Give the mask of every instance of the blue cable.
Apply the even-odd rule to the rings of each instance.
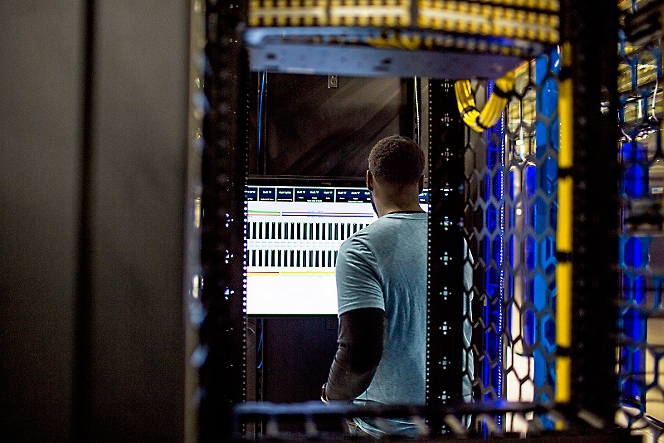
[[[260,353],[262,346],[263,337],[262,320],[258,320],[261,322],[261,332],[259,337],[259,341],[256,352],[256,353],[257,358],[260,354]],[[260,362],[257,366],[257,370],[261,368],[263,363],[262,358]]]
[[[267,72],[262,70],[261,75],[261,82],[259,92],[259,102],[257,124],[257,133],[258,131],[257,144],[258,156],[260,157],[262,150],[262,137],[263,133],[262,129],[263,111],[263,104],[265,89],[266,78]]]

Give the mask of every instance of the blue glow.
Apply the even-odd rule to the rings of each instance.
[[[504,329],[503,306],[504,300],[505,276],[503,267],[504,259],[505,210],[504,197],[505,187],[504,162],[506,151],[504,129],[504,121],[502,117],[495,126],[485,132],[485,138],[487,142],[487,168],[494,173],[493,180],[486,184],[486,188],[490,188],[489,195],[485,191],[485,202],[498,202],[489,205],[487,212],[487,221],[492,224],[486,226],[490,234],[495,236],[490,244],[490,251],[485,251],[486,258],[495,261],[495,268],[487,268],[486,291],[490,299],[483,310],[486,323],[491,326],[485,332],[485,354],[491,357],[484,360],[483,382],[485,386],[492,386],[496,395],[502,398],[504,394],[503,383],[503,340],[502,333]],[[489,81],[488,86],[488,95],[492,94],[495,84]],[[496,417],[498,426],[502,428],[502,416]]]
[[[547,78],[543,85],[541,87],[540,94],[540,100],[538,100],[538,111],[549,120],[557,110],[558,92],[558,88],[557,81],[553,78]]]
[[[645,352],[637,347],[626,345],[621,348],[621,374],[629,374],[622,384],[623,401],[640,404],[645,408],[645,400],[642,396],[641,390],[645,384],[642,375],[645,368]],[[623,267],[642,269],[648,265],[648,252],[651,241],[651,237],[621,237],[619,244],[620,262]],[[646,341],[647,322],[645,316],[636,309],[630,307],[624,311],[620,319],[620,326],[626,335],[633,340],[640,342]],[[623,279],[623,299],[630,305],[640,305],[646,301],[647,282],[645,276],[625,272]]]
[[[557,160],[551,157],[547,157],[542,164],[541,169],[540,187],[544,191],[545,195],[550,196],[554,195],[557,189],[557,175],[558,169]]]
[[[527,254],[536,257],[534,272],[527,296],[534,309],[533,319],[526,318],[525,331],[535,343],[542,343],[533,351],[533,373],[535,388],[535,401],[547,401],[546,386],[555,391],[555,360],[549,357],[556,350],[555,329],[555,269],[557,262],[555,258],[555,235],[544,235],[555,230],[557,225],[557,206],[556,202],[558,171],[557,161],[551,151],[558,152],[559,145],[558,86],[555,76],[560,73],[560,50],[554,49],[547,55],[535,60],[536,72],[547,72],[535,78],[540,87],[537,92],[536,153],[537,165],[533,168],[537,173],[536,187],[534,200],[530,199],[532,207],[531,225],[536,235],[535,241],[527,241],[525,246]],[[543,416],[539,416],[546,429],[553,429],[553,424]]]
[[[537,168],[532,164],[527,164],[525,168],[525,186],[526,196],[530,198],[536,194],[537,190]]]

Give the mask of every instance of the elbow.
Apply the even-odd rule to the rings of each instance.
[[[369,373],[373,374],[376,371],[382,357],[382,349],[367,349],[366,352],[362,352],[355,356],[355,358],[351,359],[350,366],[350,371],[355,374],[359,375]]]

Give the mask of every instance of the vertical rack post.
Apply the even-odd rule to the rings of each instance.
[[[559,360],[570,359],[568,383],[559,377],[557,401],[590,411],[608,422],[613,421],[618,399],[616,370],[617,304],[619,297],[618,248],[619,218],[619,172],[617,154],[617,60],[618,10],[616,4],[598,8],[595,3],[566,0],[561,3],[561,26],[563,67],[561,73],[561,146],[559,156],[559,195],[562,200],[567,189],[571,187],[571,230],[569,252],[561,250],[560,235],[557,241],[559,265],[571,267],[571,274],[566,277],[571,288],[571,303],[564,304],[561,281],[558,274],[558,317],[566,311],[571,322],[569,347],[558,345]],[[571,112],[571,129],[565,116],[566,108]],[[566,328],[565,322],[557,321],[557,328]],[[567,152],[564,145],[571,141],[571,152]],[[558,230],[567,229],[559,223]],[[564,103],[565,97],[572,102]]]
[[[246,5],[242,2],[221,2],[209,0],[206,7],[207,34],[205,78],[205,94],[210,106],[202,125],[205,144],[203,153],[202,234],[201,260],[203,277],[202,303],[205,315],[200,326],[200,345],[196,355],[200,366],[199,440],[203,443],[217,441],[230,441],[232,432],[232,406],[246,399],[246,340],[244,280],[245,228],[245,193],[247,161],[246,120],[247,96],[245,79],[247,59],[238,31],[238,25],[245,20]]]
[[[463,337],[463,307],[464,299],[463,276],[464,254],[463,227],[463,209],[464,135],[463,126],[457,107],[453,80],[429,80],[429,190],[430,205],[428,250],[427,365],[426,404],[431,406],[462,402],[462,381],[463,375],[462,358],[464,350]],[[434,435],[448,433],[447,426],[433,418],[430,423]]]

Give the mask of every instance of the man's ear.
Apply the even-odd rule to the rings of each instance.
[[[424,187],[424,175],[422,175],[419,180],[418,183],[418,187],[420,195],[423,191]]]
[[[370,192],[371,191],[373,190],[373,177],[372,173],[368,170],[366,172],[366,186]]]

